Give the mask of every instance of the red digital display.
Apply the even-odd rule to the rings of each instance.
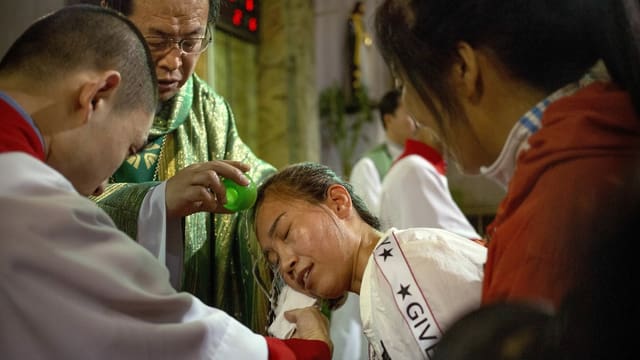
[[[254,32],[256,32],[258,28],[258,25],[257,18],[253,17],[249,19],[248,23],[248,27],[249,31]]]
[[[236,9],[235,9],[233,13],[232,20],[232,24],[235,26],[242,26],[243,13],[242,10]]]
[[[218,28],[244,40],[257,43],[259,40],[259,0],[222,0],[221,3],[220,17],[217,24]]]

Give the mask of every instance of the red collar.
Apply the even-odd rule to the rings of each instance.
[[[446,162],[440,153],[434,148],[422,142],[415,140],[411,139],[407,139],[405,143],[404,151],[394,162],[394,163],[407,156],[412,155],[419,155],[432,164],[441,175],[446,175]]]
[[[23,152],[31,155],[45,162],[45,153],[41,141],[36,132],[29,122],[10,104],[0,98],[0,153],[9,152]]]

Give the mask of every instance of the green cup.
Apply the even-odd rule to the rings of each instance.
[[[226,189],[226,194],[227,202],[224,206],[226,209],[234,212],[251,208],[255,202],[257,197],[257,187],[251,178],[246,173],[245,175],[250,181],[249,185],[245,186],[240,185],[230,179],[224,178],[222,182]]]

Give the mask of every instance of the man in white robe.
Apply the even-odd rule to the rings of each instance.
[[[317,309],[309,308],[291,312],[287,318],[297,323],[296,339],[283,341],[255,334],[235,319],[220,310],[206,306],[190,294],[176,292],[171,285],[166,267],[151,254],[118,229],[108,215],[85,196],[102,193],[104,182],[129,154],[138,151],[145,143],[157,102],[157,90],[150,55],[140,34],[132,23],[115,12],[97,7],[73,6],[60,10],[37,21],[14,43],[0,63],[0,207],[0,347],[3,359],[281,359],[311,358],[328,359],[330,355],[328,324]],[[238,178],[242,173],[229,163],[219,162],[227,177]]]
[[[415,227],[431,227],[445,229],[467,238],[476,240],[482,238],[468,220],[451,195],[446,174],[447,165],[442,153],[440,142],[433,137],[431,130],[423,126],[418,126],[414,138],[407,139],[404,151],[393,163],[382,183],[382,189],[380,197],[380,207],[378,212],[383,229],[393,227],[405,229]]]

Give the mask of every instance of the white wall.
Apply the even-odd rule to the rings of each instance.
[[[316,17],[316,31],[315,35],[316,47],[316,70],[317,88],[321,90],[338,82],[342,83],[345,79],[347,74],[346,59],[347,22],[356,0],[315,0],[314,5],[314,10]],[[374,99],[378,99],[386,92],[391,84],[389,72],[375,45],[366,48],[363,58],[366,70],[364,77],[368,81],[369,95]],[[364,0],[365,10],[364,23],[369,34],[374,37],[373,18],[375,9],[382,0]]]
[[[323,90],[334,85],[341,85],[345,84],[348,74],[346,54],[347,27],[348,19],[356,0],[317,0],[313,2],[316,21],[315,41],[316,45],[316,85],[319,93]],[[368,89],[370,98],[376,100],[391,88],[392,84],[389,72],[375,45],[375,37],[374,45],[366,49],[362,56],[363,66],[363,78]],[[354,156],[354,160],[358,158],[367,150],[384,139],[384,133],[376,112],[374,121],[366,126],[363,130],[363,135],[358,144]],[[331,167],[340,174],[340,164],[337,152],[330,144],[323,143],[321,161]],[[375,9],[382,0],[364,0],[365,10],[364,22],[367,31],[374,38],[373,24],[373,17]]]
[[[64,0],[1,0],[0,5],[0,57],[2,57],[20,34],[35,20],[41,16],[58,9],[64,6]]]

